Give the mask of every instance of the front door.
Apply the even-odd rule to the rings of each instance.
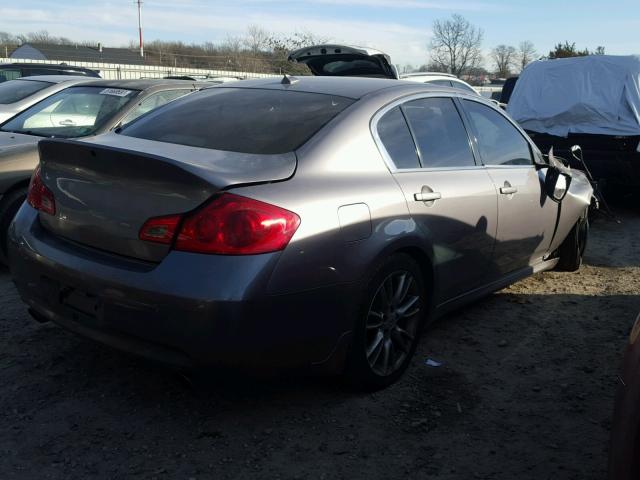
[[[402,189],[412,216],[428,240],[434,261],[436,297],[441,301],[452,299],[481,285],[484,281],[491,265],[497,224],[496,190],[490,177],[484,167],[476,165],[467,133],[453,99],[448,97],[427,97],[408,101],[386,112],[377,123],[377,132],[388,154],[394,177]]]
[[[548,252],[555,227],[558,213],[558,205],[547,196],[544,189],[545,169],[538,169],[534,166],[532,150],[530,144],[515,126],[501,113],[495,109],[473,100],[467,99],[461,102],[474,132],[476,143],[482,159],[498,191],[498,232],[495,253],[495,264],[502,275],[525,268],[530,268],[541,262]]]

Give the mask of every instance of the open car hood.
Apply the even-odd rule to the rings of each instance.
[[[399,79],[396,68],[392,65],[390,57],[385,53],[372,49],[360,47],[329,44],[323,44],[299,49],[289,54],[288,61],[302,63],[308,66],[314,76],[348,76]]]

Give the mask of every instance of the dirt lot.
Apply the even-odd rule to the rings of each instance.
[[[72,335],[52,325],[40,325],[30,319],[20,302],[6,272],[0,273],[0,479],[168,478],[175,479],[307,478],[552,479],[602,479],[606,468],[608,431],[621,352],[630,327],[640,307],[640,213],[624,213],[621,225],[602,221],[594,225],[585,266],[576,274],[544,273],[532,277],[448,317],[426,332],[409,373],[397,386],[372,395],[354,395],[327,379],[294,379],[266,382],[245,379],[241,384],[215,380],[209,387],[191,388],[175,374]],[[424,365],[427,357],[445,363],[439,369]]]

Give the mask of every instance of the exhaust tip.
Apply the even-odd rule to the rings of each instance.
[[[43,315],[31,308],[30,309],[29,307],[28,312],[37,322],[42,323],[48,323],[50,320]]]

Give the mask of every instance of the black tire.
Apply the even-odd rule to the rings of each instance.
[[[23,187],[7,193],[2,199],[0,203],[0,264],[7,265],[7,239],[8,229],[12,221],[27,195],[27,188]]]
[[[408,366],[417,346],[419,335],[427,312],[427,294],[423,276],[417,264],[409,255],[400,253],[387,258],[365,284],[360,301],[353,340],[349,353],[345,370],[345,376],[349,384],[357,390],[374,391],[391,385],[400,378]]]
[[[587,244],[588,239],[589,227],[588,213],[586,211],[578,220],[567,237],[560,246],[558,250],[559,261],[556,267],[558,271],[574,272],[579,270]]]

